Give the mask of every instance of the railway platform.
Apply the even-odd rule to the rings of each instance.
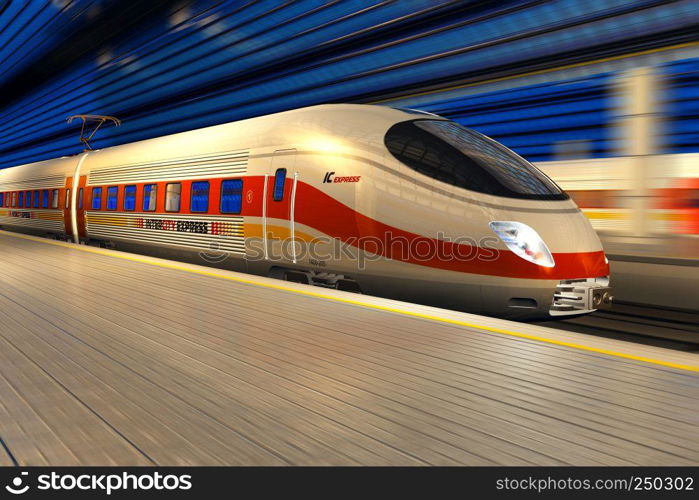
[[[301,285],[222,270],[14,234],[0,231],[0,465],[440,465],[696,465],[699,461],[699,355],[594,336]]]

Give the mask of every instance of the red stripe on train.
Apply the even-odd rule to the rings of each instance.
[[[359,213],[311,185],[299,181],[297,187],[295,218],[296,222],[306,225],[332,237],[345,241],[358,248],[396,260],[433,268],[473,274],[532,279],[551,279],[556,280],[606,276],[610,273],[603,251],[553,254],[556,265],[552,268],[546,268],[526,261],[509,251],[496,250],[463,244],[457,244],[423,236],[393,227]],[[282,206],[275,206],[275,202],[268,202],[268,217],[287,218],[286,212]],[[286,186],[285,199],[290,195],[291,181]],[[261,202],[257,207],[261,216]],[[432,255],[421,259],[419,255]],[[404,244],[394,244],[398,239]],[[406,248],[414,251],[405,252]]]

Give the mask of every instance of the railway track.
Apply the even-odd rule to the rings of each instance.
[[[699,312],[694,312],[668,309],[628,303],[615,303],[612,309],[605,311],[599,311],[587,316],[557,321],[535,323],[544,326],[582,333],[635,342],[686,351],[699,351]]]

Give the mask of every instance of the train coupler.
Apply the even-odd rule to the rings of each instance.
[[[598,279],[593,278],[591,279],[569,280],[563,280],[556,286],[551,307],[549,312],[553,316],[590,313],[595,310],[611,309],[613,298],[610,287],[599,282]],[[608,283],[607,277],[602,279]]]

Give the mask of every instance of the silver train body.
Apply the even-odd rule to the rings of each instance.
[[[0,224],[3,229],[56,237],[306,283],[514,319],[540,319],[587,313],[610,304],[609,267],[598,236],[573,201],[539,170],[497,142],[436,115],[414,111],[362,105],[320,105],[0,170]]]

